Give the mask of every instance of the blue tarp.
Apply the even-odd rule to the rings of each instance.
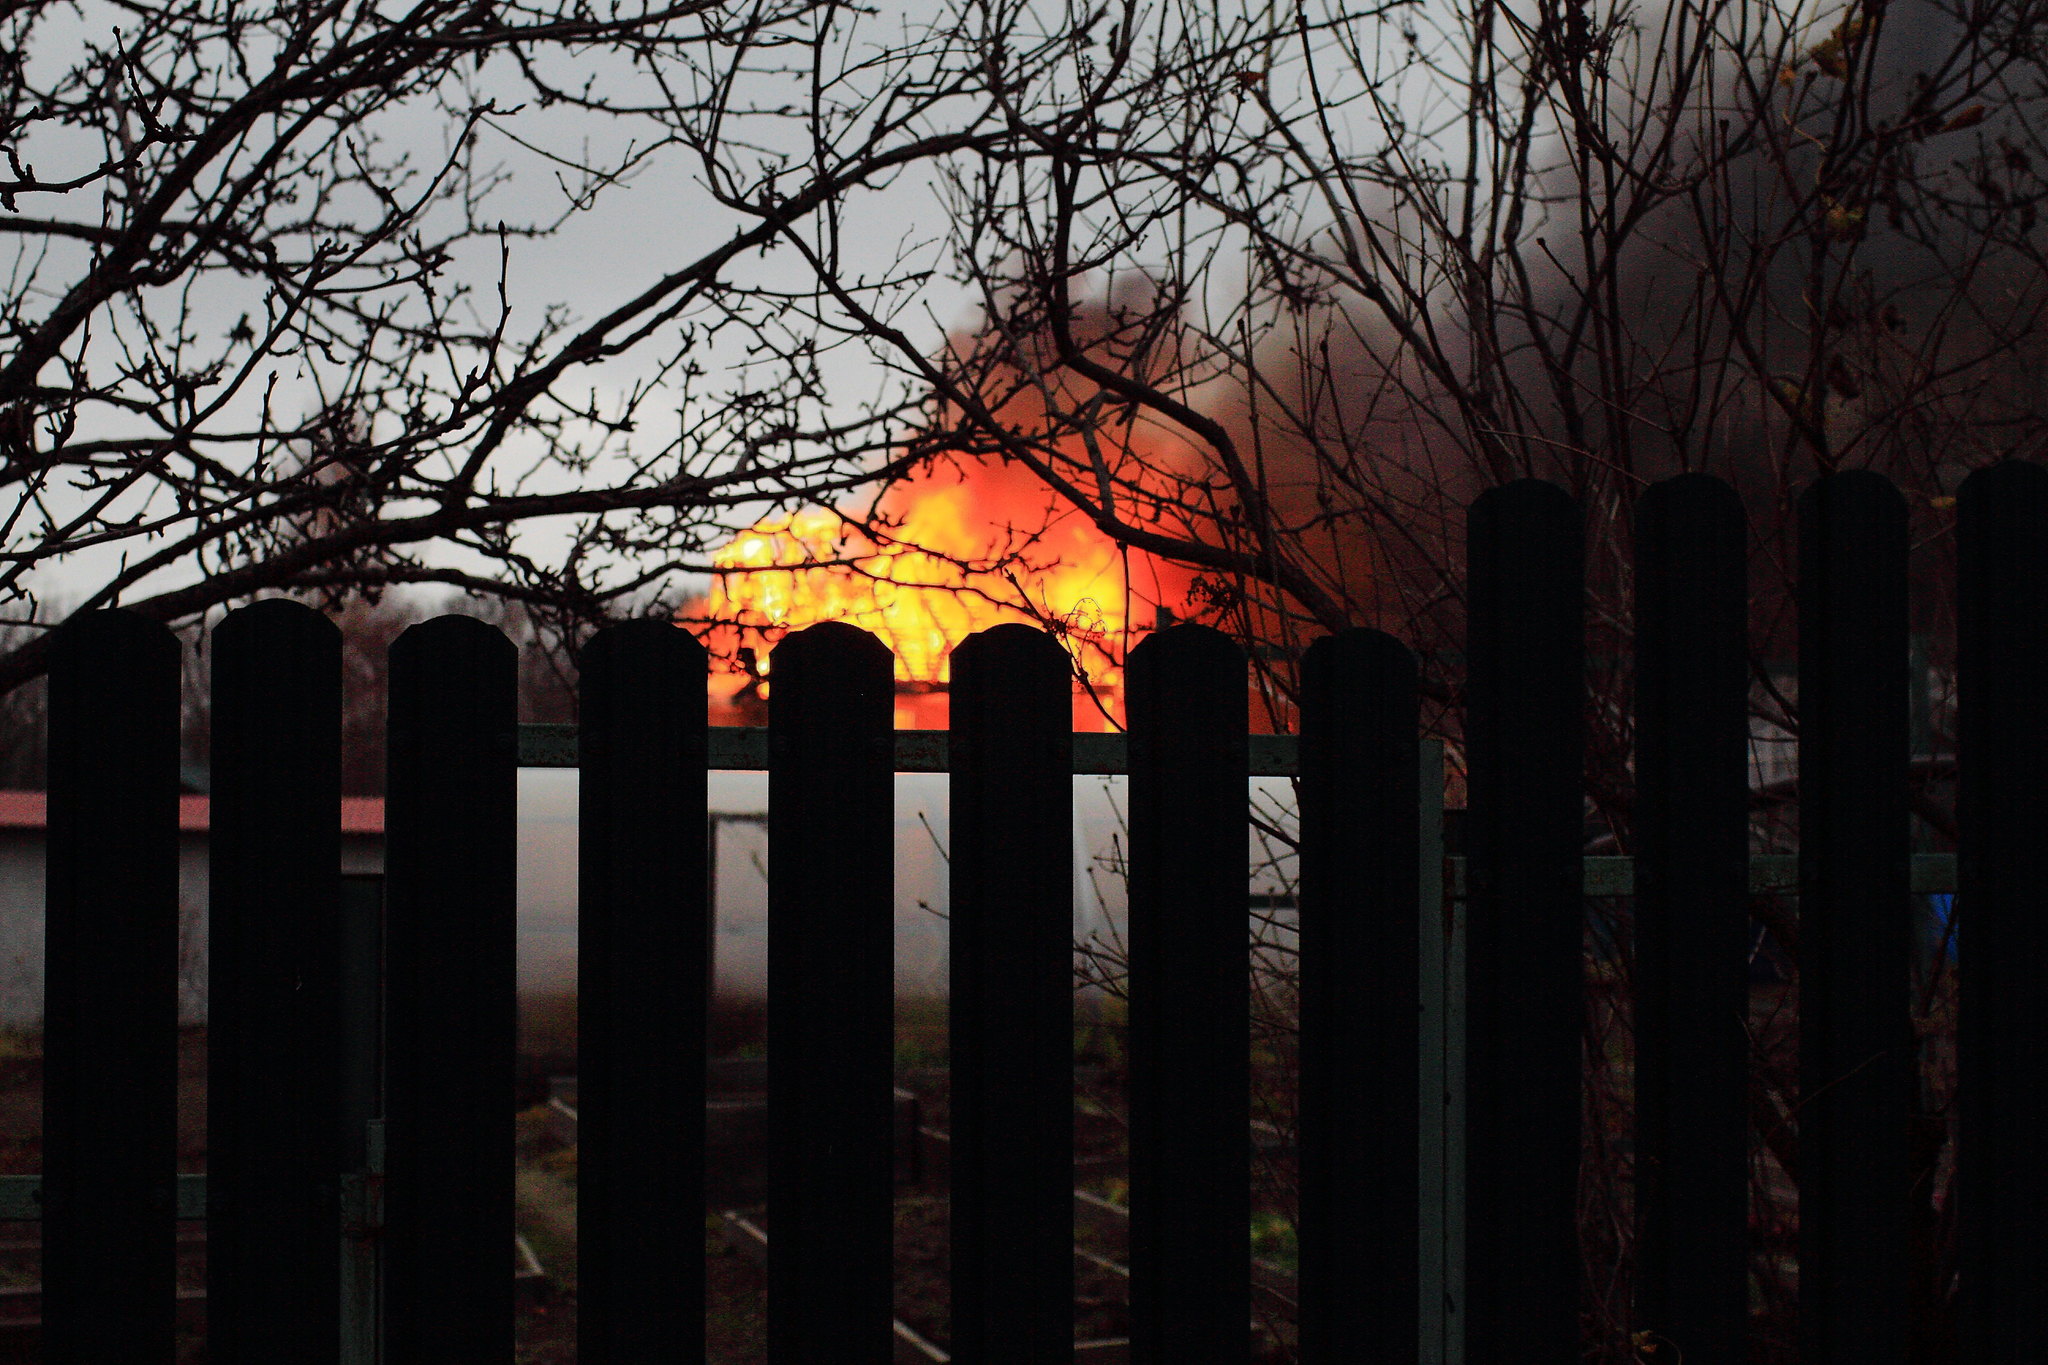
[[[1931,953],[1940,947],[1944,933],[1948,934],[1946,959],[1954,961],[1956,957],[1956,946],[1959,929],[1949,932],[1949,922],[1953,907],[1954,895],[1946,893],[1933,894],[1928,897],[1931,912],[1928,949]]]

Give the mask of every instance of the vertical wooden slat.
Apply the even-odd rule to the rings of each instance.
[[[1469,510],[1469,627],[1466,732],[1469,762],[1466,1231],[1467,1365],[1574,1365],[1578,1361],[1576,1185],[1580,1148],[1582,890],[1583,562],[1579,508],[1562,489],[1540,480],[1519,480],[1482,493]]]
[[[952,654],[949,898],[952,1327],[951,1355],[959,1365],[1039,1365],[1069,1353],[1073,1337],[1073,1094],[1071,666],[1053,637],[1022,625],[1004,625],[967,637]]]
[[[1303,1365],[1356,1360],[1361,1343],[1372,1342],[1383,1365],[1414,1365],[1418,1358],[1420,1042],[1419,717],[1416,659],[1399,641],[1379,631],[1356,629],[1311,644],[1302,664],[1299,980],[1300,1078],[1299,1350]]]
[[[1419,875],[1420,879],[1421,997],[1418,1022],[1423,1086],[1418,1147],[1422,1170],[1420,1302],[1421,1365],[1462,1365],[1464,1340],[1465,1020],[1465,902],[1448,894],[1443,796],[1445,783],[1444,741],[1429,738],[1421,743]]]
[[[695,639],[666,620],[644,619],[605,628],[581,652],[580,741],[578,1217],[579,1359],[586,1365],[702,1361],[704,1337],[704,1242],[689,1232],[702,1217],[704,1128],[706,848],[698,833],[707,823],[705,652]]]
[[[1244,656],[1221,632],[1190,624],[1155,633],[1129,656],[1130,828],[1129,936],[1131,1358],[1135,1365],[1241,1365],[1250,1348],[1249,1232],[1250,1190],[1247,691]]]
[[[1743,1365],[1748,1308],[1747,1179],[1748,716],[1746,526],[1740,499],[1725,482],[1692,472],[1653,485],[1637,503],[1636,535],[1635,1088],[1635,1180],[1639,1254],[1634,1330],[1693,1365]]]
[[[1979,1365],[2016,1365],[2038,1359],[2048,1338],[2048,1246],[2040,1232],[2048,1217],[2048,1165],[2041,1146],[2048,1131],[2048,1093],[2039,1070],[2048,1048],[2048,922],[2040,910],[2041,889],[2048,883],[2048,705],[2048,471],[2029,463],[2007,462],[1970,474],[1958,495],[1958,733],[1960,838],[1957,953],[1960,972],[1956,1197],[1958,1201],[1960,1359]]]
[[[385,1270],[386,1359],[393,1365],[501,1365],[512,1353],[513,1287],[507,1264],[513,1239],[515,1004],[516,649],[497,628],[469,617],[445,616],[408,628],[390,650],[390,738],[387,789],[387,1069]]]
[[[276,1361],[334,1362],[339,1352],[341,1015],[340,1010],[340,633],[330,620],[303,604],[273,598],[233,611],[213,634],[213,683],[208,1072],[208,1351],[218,1365],[267,1365]]]
[[[368,1122],[383,1118],[383,1076],[384,898],[383,873],[344,874],[342,878],[340,920],[342,1050],[340,1147],[343,1172],[363,1173],[368,1161]]]
[[[890,653],[874,636],[844,623],[827,622],[787,636],[771,657],[768,1042],[769,1064],[769,1365],[883,1365],[892,1359],[893,967],[893,668]]]
[[[381,1235],[376,1214],[381,1209],[382,1149],[381,1130],[384,1112],[384,976],[383,965],[384,909],[383,873],[343,873],[341,892],[341,1028],[343,1041],[340,1092],[340,1127],[342,1231],[340,1365],[378,1365],[381,1339],[380,1279]]]
[[[54,1365],[169,1365],[174,1347],[176,1064],[177,1059],[179,648],[166,627],[127,611],[107,609],[75,616],[57,631],[50,671],[43,1132],[43,1359]]]
[[[1874,472],[1849,471],[1823,477],[1800,497],[1799,672],[1801,1106],[1799,1112],[1800,1311],[1802,1365],[1894,1365],[1907,1357],[1908,1120],[1916,1085],[1910,1003],[1906,514],[1899,490]]]

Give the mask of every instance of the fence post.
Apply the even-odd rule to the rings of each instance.
[[[1223,634],[1207,627],[1182,625],[1152,634],[1129,655],[1130,858],[1129,931],[1131,1359],[1134,1365],[1240,1365],[1250,1350],[1249,1234],[1250,1219],[1249,954],[1247,935],[1247,686],[1243,654]]]
[[[665,619],[643,619],[606,627],[585,644],[580,657],[580,807],[578,1005],[578,1205],[579,1359],[586,1365],[701,1360],[704,1337],[704,1242],[693,1233],[702,1216],[704,1184],[707,850],[695,831],[707,827],[706,652],[694,638]]]
[[[165,626],[125,610],[105,610],[76,615],[57,630],[50,667],[43,1131],[43,1359],[54,1365],[169,1365],[174,1353],[176,1068],[177,1063],[179,646]]]
[[[300,603],[274,598],[232,611],[213,633],[208,1032],[208,1353],[217,1365],[265,1365],[279,1361],[335,1362],[340,1344],[341,1005],[340,1000],[340,632],[328,618]]]
[[[769,789],[769,1365],[884,1365],[893,1358],[893,663],[877,638],[846,623],[826,622],[787,636],[771,654]]]
[[[1482,493],[1470,508],[1468,548],[1469,634],[1466,727],[1469,766],[1466,1302],[1466,1365],[1575,1365],[1579,1359],[1576,1188],[1580,1151],[1583,889],[1582,717],[1584,672],[1582,528],[1579,508],[1560,487],[1537,480],[1518,480]]]
[[[1899,1365],[1907,1349],[1908,1122],[1915,1089],[1915,1057],[1910,1015],[1910,978],[1906,518],[1903,498],[1889,481],[1866,470],[1825,475],[1800,497],[1799,668],[1800,962],[1801,1107],[1799,1115],[1801,1365]]]
[[[950,737],[949,964],[951,1088],[951,1356],[960,1365],[1036,1365],[1070,1354],[1073,1340],[1073,1044],[1071,664],[1064,650],[1043,631],[1012,623],[969,635],[953,652]]]
[[[1416,660],[1400,642],[1380,631],[1355,629],[1312,643],[1303,658],[1300,736],[1299,1120],[1300,1202],[1299,1348],[1302,1365],[1327,1365],[1356,1358],[1363,1343],[1374,1342],[1384,1365],[1417,1365],[1418,1348],[1420,1045],[1419,780],[1419,719]]]
[[[1747,951],[1748,939],[1748,686],[1746,528],[1741,501],[1726,482],[1695,472],[1656,483],[1638,501],[1635,526],[1636,582],[1635,1153],[1638,1267],[1632,1328],[1693,1365],[1744,1365],[1748,1306]]]
[[[452,614],[410,627],[391,647],[387,836],[387,1041],[385,1352],[390,1365],[477,1365],[509,1359],[513,1349],[513,1283],[507,1265],[516,1231],[510,1175],[514,1160],[516,750],[516,649],[495,626]]]
[[[1967,908],[1967,925],[1958,922],[1959,1007],[1957,1180],[1959,1252],[1959,1359],[1978,1365],[2018,1365],[2037,1358],[2048,1335],[2048,1261],[2039,1232],[2048,1215],[2048,1170],[2039,1147],[2048,1127],[2048,1093],[2040,1085],[2038,1061],[2048,1040],[2048,921],[2039,912],[2041,889],[2048,884],[2048,789],[2041,780],[2048,759],[2048,522],[2048,469],[2011,460],[1967,476],[1958,496],[1958,608],[1959,908]]]

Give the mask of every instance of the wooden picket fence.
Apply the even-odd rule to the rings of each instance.
[[[322,615],[275,599],[235,610],[215,632],[208,1175],[173,1175],[179,655],[167,629],[123,610],[86,613],[59,630],[51,677],[44,1173],[0,1190],[6,1214],[42,1218],[46,1360],[64,1365],[137,1365],[173,1359],[175,1220],[208,1221],[208,1344],[214,1365],[380,1359],[393,1365],[511,1360],[514,1048],[515,648],[492,626],[453,615],[415,626],[391,647],[382,1079],[361,1064],[366,930],[339,880],[339,634]],[[1180,625],[1147,637],[1128,661],[1131,1360],[1146,1365],[1245,1362],[1249,1343],[1246,774],[1297,770],[1300,799],[1299,1343],[1305,1365],[1459,1359],[1466,1365],[1575,1365],[1581,1354],[1574,1190],[1581,1150],[1584,628],[1581,513],[1562,489],[1531,479],[1487,491],[1470,509],[1462,1020],[1425,1009],[1444,962],[1416,907],[1435,887],[1436,792],[1421,790],[1416,660],[1388,635],[1351,629],[1306,651],[1298,740],[1247,737],[1245,657],[1218,632]],[[1687,1365],[1740,1363],[1747,1316],[1746,975],[1750,881],[1744,515],[1726,485],[1692,474],[1652,486],[1638,508],[1636,578],[1635,1071],[1640,1325]],[[1905,1365],[1910,1027],[1906,511],[1899,491],[1874,474],[1835,473],[1806,491],[1800,515],[1800,1297],[1803,1365]],[[581,655],[579,1358],[596,1365],[701,1359],[703,1187],[707,768],[739,739],[706,728],[703,649],[663,621],[602,630]],[[791,634],[775,649],[770,723],[769,1360],[778,1365],[891,1360],[893,661],[874,637],[836,622]],[[1072,1353],[1072,777],[1098,740],[1069,733],[1069,660],[1050,635],[1005,625],[967,639],[954,655],[951,732],[919,739],[951,781],[952,1359],[1039,1365]],[[1973,474],[1959,494],[1961,1268],[1963,1360],[2019,1363],[2048,1341],[2048,1166],[2038,1147],[2048,1127],[2048,920],[2034,906],[2048,869],[2048,471],[2010,463]],[[1439,1076],[1421,1059],[1462,1026],[1462,1162],[1445,1181]],[[374,1232],[382,1247],[379,1311],[344,1249]]]

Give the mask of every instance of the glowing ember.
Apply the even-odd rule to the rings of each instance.
[[[975,631],[1012,620],[1049,627],[1061,636],[1077,664],[1076,728],[1108,729],[1104,711],[1121,723],[1122,660],[1136,633],[1152,627],[1160,604],[1179,608],[1191,575],[1140,553],[1123,551],[1087,521],[1054,505],[1027,470],[978,463],[964,470],[942,466],[894,488],[878,509],[877,526],[889,528],[879,541],[835,512],[814,508],[765,520],[715,553],[720,569],[752,571],[721,574],[707,600],[691,605],[684,617],[714,622],[703,640],[732,670],[713,677],[714,704],[731,724],[767,695],[767,653],[786,631],[833,619],[846,621],[876,634],[895,654],[899,728],[942,727],[951,648]]]

